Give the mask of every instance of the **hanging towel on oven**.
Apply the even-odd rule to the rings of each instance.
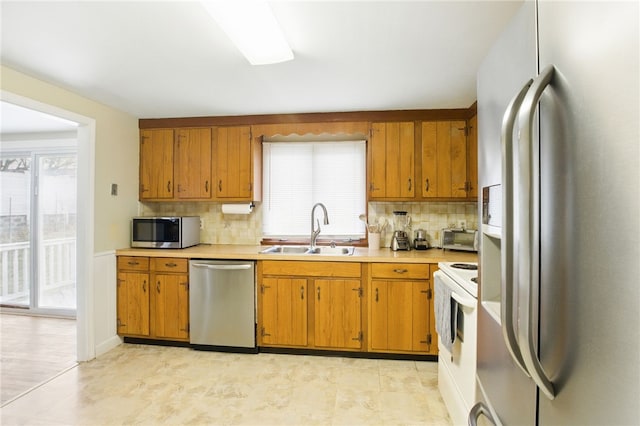
[[[457,320],[457,302],[451,296],[452,291],[450,287],[438,280],[435,280],[435,299],[434,301],[435,309],[436,331],[440,339],[446,349],[451,353],[453,344],[456,338]]]

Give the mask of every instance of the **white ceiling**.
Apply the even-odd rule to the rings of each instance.
[[[141,118],[379,110],[467,108],[476,100],[476,72],[489,47],[520,5],[522,1],[409,1],[275,1],[269,2],[295,54],[293,61],[273,65],[251,66],[229,41],[199,2],[121,1],[53,2],[11,1],[1,2],[1,60],[4,65],[63,87]]]

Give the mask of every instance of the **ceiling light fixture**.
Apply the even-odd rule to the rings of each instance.
[[[272,64],[292,60],[294,56],[275,17],[266,1],[241,1],[224,0],[220,1],[202,1],[208,12],[216,21],[236,46],[252,65],[259,65]]]

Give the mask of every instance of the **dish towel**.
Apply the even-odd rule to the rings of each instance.
[[[439,280],[435,280],[435,299],[434,301],[435,309],[436,331],[445,348],[451,353],[453,344],[456,338],[457,318],[457,302],[451,296],[452,291],[450,287],[443,283]]]

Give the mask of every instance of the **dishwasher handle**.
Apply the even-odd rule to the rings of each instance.
[[[191,266],[201,268],[211,269],[218,270],[245,270],[249,269],[254,265],[250,264],[218,264],[196,263],[192,263]]]

